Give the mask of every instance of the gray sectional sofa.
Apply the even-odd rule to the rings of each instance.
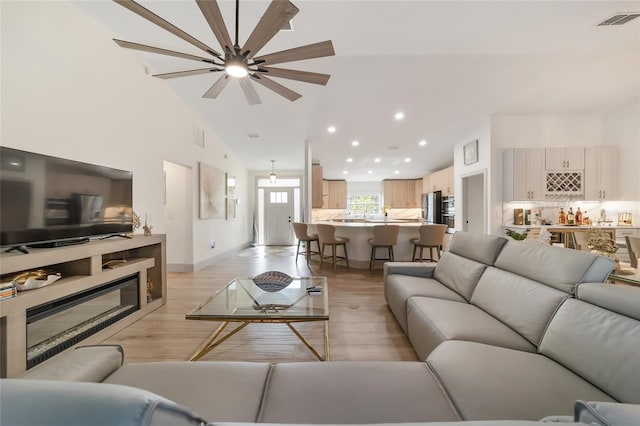
[[[4,425],[176,425],[212,422],[311,424],[413,424],[477,426],[495,425],[528,426],[547,416],[562,424],[640,425],[640,389],[640,289],[601,283],[614,265],[610,260],[574,251],[510,242],[498,237],[456,233],[449,252],[436,264],[389,263],[385,265],[385,293],[390,307],[424,362],[339,362],[282,363],[220,362],[159,362],[122,365],[123,353],[118,346],[94,346],[75,349],[28,371],[23,378],[0,380],[0,423]]]

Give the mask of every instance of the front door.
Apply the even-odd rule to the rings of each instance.
[[[294,236],[292,223],[294,214],[293,205],[293,188],[265,188],[265,209],[265,245],[294,245]]]

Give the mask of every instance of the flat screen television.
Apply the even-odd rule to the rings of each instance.
[[[87,241],[91,238],[125,234],[132,231],[133,216],[132,203],[132,172],[4,147],[0,147],[0,247],[52,247]]]

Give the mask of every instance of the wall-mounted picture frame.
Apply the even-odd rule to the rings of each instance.
[[[226,181],[224,172],[216,168],[205,163],[199,162],[199,215],[200,219],[223,219],[225,216],[225,207],[224,205]]]
[[[226,173],[226,196],[228,197],[235,198],[236,196],[236,178],[235,176],[228,173]]]
[[[464,163],[465,165],[469,165],[478,162],[478,141],[477,139],[464,145],[463,149]]]
[[[235,198],[226,197],[226,219],[228,220],[232,220],[236,219],[237,209],[237,203]]]

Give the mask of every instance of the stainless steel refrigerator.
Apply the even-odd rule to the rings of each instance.
[[[436,224],[441,223],[442,213],[441,209],[442,207],[442,196],[441,191],[428,192],[430,193],[423,194],[422,207],[423,212],[422,213],[423,218],[427,224]]]

